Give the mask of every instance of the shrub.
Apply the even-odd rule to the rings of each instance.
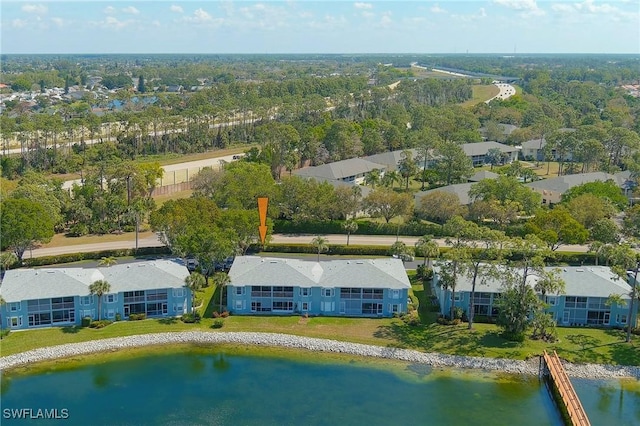
[[[451,320],[445,317],[441,316],[437,318],[436,322],[441,325],[451,325],[456,326],[462,323],[461,319],[457,318]]]
[[[153,255],[165,255],[171,253],[169,247],[142,247],[137,250],[133,249],[128,249],[110,250],[82,253],[73,253],[25,259],[23,261],[24,266],[29,267],[48,265],[67,263],[93,259],[98,260],[104,257],[119,257]]]
[[[84,327],[89,327],[92,321],[92,318],[90,317],[83,317],[81,321],[81,326]]]
[[[420,318],[416,310],[412,311],[412,312],[402,315],[401,319],[402,319],[404,323],[410,326],[417,326],[421,324]]]
[[[462,320],[465,314],[464,310],[460,307],[454,307],[453,312],[453,319],[458,319]]]
[[[526,337],[525,333],[524,332],[518,333],[514,333],[502,332],[502,337],[510,341],[519,342],[521,343],[525,341]]]
[[[181,320],[185,323],[197,323],[199,322],[201,318],[198,312],[194,313],[187,313],[182,315]]]
[[[135,313],[129,315],[129,320],[132,321],[138,320],[142,320],[146,319],[146,315],[145,313],[141,313],[135,314]]]
[[[214,320],[212,327],[218,329],[223,327],[224,323],[224,319],[220,318]]]
[[[2,329],[0,332],[0,338],[3,338],[9,335],[11,331],[10,329]]]
[[[108,320],[104,319],[106,320],[92,321],[88,327],[98,329],[103,328],[111,324],[112,324],[113,321]]]
[[[229,316],[231,314],[227,311],[224,311],[219,315],[223,318],[225,318]]]
[[[218,311],[214,311],[212,315],[213,318],[219,318],[221,316],[219,312]]]
[[[120,313],[116,313],[115,316],[115,321],[121,321],[122,318]]]

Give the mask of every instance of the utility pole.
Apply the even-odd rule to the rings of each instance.
[[[636,296],[637,298],[636,291],[636,286],[638,277],[638,273],[640,269],[640,261],[638,261],[636,265],[635,271],[633,279],[631,295],[631,299],[629,309],[627,329],[626,343],[631,343],[631,328],[635,325],[633,320],[632,322],[633,314],[633,310],[635,302]]]

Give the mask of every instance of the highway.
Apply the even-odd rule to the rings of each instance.
[[[135,248],[135,233],[128,233],[123,235],[123,240],[98,243],[69,245],[60,247],[49,247],[45,246],[25,252],[24,258],[50,256],[70,253],[89,252],[120,249]],[[391,246],[396,240],[396,236],[380,235],[350,235],[350,245]],[[309,244],[316,235],[306,234],[289,235],[285,234],[274,234],[271,243],[300,244]],[[156,247],[163,246],[155,233],[147,232],[139,235],[138,247]],[[346,235],[341,234],[324,235],[329,244],[346,244]],[[589,247],[585,245],[563,245],[557,251],[587,252]],[[419,237],[400,236],[399,240],[412,247]],[[442,238],[437,243],[442,247],[447,246]]]

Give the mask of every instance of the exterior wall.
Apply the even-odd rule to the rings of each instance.
[[[3,329],[7,328],[12,330],[42,328],[57,326],[73,326],[80,325],[83,317],[88,316],[98,320],[98,296],[70,296],[70,297],[27,300],[15,303],[7,303],[0,308],[0,313]],[[126,292],[122,292],[104,295],[100,309],[100,318],[114,320],[117,313],[124,319],[128,318],[128,313],[143,312],[150,317],[157,317],[178,316],[191,311],[190,302],[192,293],[186,288],[170,289],[146,290],[141,294],[124,296]]]
[[[555,191],[532,188],[532,190],[538,193],[542,196],[542,205],[551,205],[556,204],[561,202],[562,193]]]
[[[272,286],[237,286],[229,285],[227,310],[235,314],[252,314],[283,315],[300,314],[336,316],[381,317],[388,317],[396,313],[405,313],[407,309],[408,289],[395,290],[387,289],[376,292],[372,289],[329,288],[313,287],[309,288]]]

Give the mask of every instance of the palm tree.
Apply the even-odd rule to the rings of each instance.
[[[90,294],[98,296],[98,320],[101,321],[101,315],[102,295],[109,293],[111,289],[111,285],[105,280],[98,280],[93,282],[89,287]]]
[[[355,233],[358,229],[358,223],[354,220],[348,220],[343,223],[342,227],[347,233],[347,241],[346,245],[348,246],[349,244],[350,235],[351,233]]]
[[[98,266],[104,266],[109,267],[116,264],[117,262],[116,258],[111,256],[107,256],[109,257],[102,257],[98,262]]]
[[[393,188],[393,186],[396,182],[399,183],[401,182],[401,178],[400,174],[396,171],[390,171],[385,173],[383,177],[381,182],[383,186]]]
[[[429,259],[429,267],[431,267],[431,258],[434,258],[440,255],[439,247],[436,241],[434,240],[432,235],[424,235],[418,239],[415,245],[416,252],[424,256],[424,261],[423,266],[427,266],[427,259]]]
[[[328,251],[329,247],[328,246],[328,240],[322,236],[318,235],[311,241],[311,245],[315,248],[316,248],[318,255],[317,260],[319,263],[320,255],[323,251],[324,252]]]
[[[214,282],[219,289],[220,293],[220,301],[219,306],[220,312],[223,312],[223,297],[224,287],[230,283],[230,279],[227,273],[223,272],[216,272],[213,277]]]
[[[3,252],[0,256],[0,276],[11,266],[15,264],[18,260],[17,255],[13,252]]]
[[[366,185],[371,185],[372,188],[375,188],[376,184],[380,183],[381,174],[379,169],[373,169],[365,174],[364,181]]]
[[[191,291],[192,301],[191,306],[192,304],[192,312],[193,310],[193,306],[195,299],[195,292],[202,288],[205,284],[206,281],[204,276],[198,272],[194,272],[185,278],[185,286]]]

